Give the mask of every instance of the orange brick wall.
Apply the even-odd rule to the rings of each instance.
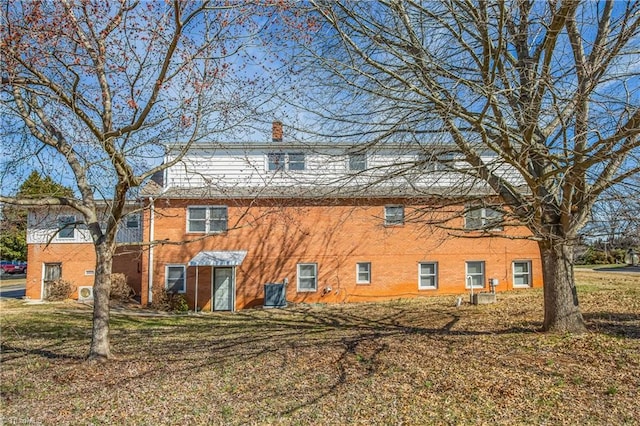
[[[69,281],[76,286],[93,286],[94,276],[84,274],[89,270],[95,271],[95,253],[92,243],[53,243],[48,245],[42,244],[28,244],[28,266],[26,280],[26,297],[33,299],[40,299],[41,295],[44,263],[61,263],[62,273],[62,279]],[[140,250],[136,248],[119,248],[113,263],[113,272],[125,273],[129,284],[139,293],[140,289]],[[73,293],[72,298],[77,297],[77,293]]]
[[[512,265],[513,260],[531,260],[534,288],[542,285],[540,257],[537,243],[523,239],[493,238],[450,238],[443,230],[411,222],[413,208],[406,206],[405,211],[407,221],[406,225],[386,227],[383,223],[384,205],[402,203],[397,200],[367,200],[368,205],[360,205],[356,202],[330,202],[302,207],[275,201],[256,204],[218,200],[158,200],[155,209],[155,240],[192,241],[181,245],[164,244],[154,248],[153,281],[155,286],[164,286],[166,264],[185,264],[202,250],[248,250],[243,264],[236,268],[236,309],[263,304],[263,284],[288,279],[287,300],[291,302],[349,302],[425,296],[436,294],[465,294],[465,261],[485,261],[485,277],[499,279],[498,291],[513,290]],[[186,207],[190,205],[229,205],[229,232],[217,235],[186,234]],[[297,263],[318,263],[318,289],[314,292],[297,292],[296,267]],[[438,262],[438,290],[418,290],[418,265],[420,261]],[[199,267],[198,304],[204,310],[211,309],[211,267]],[[356,262],[371,262],[371,284],[356,284]],[[190,266],[187,270],[187,299],[193,308],[195,285],[195,268]],[[142,275],[143,303],[146,299],[148,264],[146,254],[143,258]],[[527,236],[527,230],[510,228],[509,235]]]

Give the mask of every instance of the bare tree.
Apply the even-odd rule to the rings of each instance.
[[[640,2],[562,0],[545,2],[523,1],[448,0],[444,1],[386,0],[371,2],[313,0],[299,6],[315,17],[313,37],[298,50],[293,71],[315,71],[314,81],[305,77],[303,100],[297,103],[320,120],[324,135],[366,139],[375,144],[387,140],[406,141],[409,146],[419,147],[422,141],[438,141],[460,153],[466,168],[462,171],[488,186],[518,222],[527,226],[540,247],[543,265],[545,314],[545,330],[580,332],[585,329],[579,306],[573,274],[572,246],[600,194],[639,172],[639,126]],[[486,159],[486,152],[494,155],[503,166]],[[505,166],[513,172],[505,176]]]
[[[2,88],[3,142],[12,153],[9,161],[3,161],[2,178],[5,189],[18,180],[20,172],[35,168],[75,186],[74,196],[50,196],[46,197],[2,196],[0,201],[25,206],[69,206],[80,213],[94,243],[97,261],[95,272],[93,327],[89,359],[103,361],[111,356],[109,340],[109,306],[110,280],[118,224],[125,214],[126,200],[154,174],[178,162],[191,146],[205,136],[211,142],[214,134],[226,131],[241,117],[253,86],[247,85],[240,100],[238,87],[251,78],[249,72],[230,73],[231,67],[259,28],[253,9],[240,3],[224,5],[218,2],[161,2],[69,0],[58,1],[5,2],[2,10],[1,69]],[[172,145],[179,146],[178,154],[163,163],[164,155]]]

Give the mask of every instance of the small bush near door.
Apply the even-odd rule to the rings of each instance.
[[[69,299],[73,291],[76,287],[70,282],[62,279],[58,279],[47,283],[46,300],[51,301],[60,301],[64,300]]]
[[[157,287],[153,289],[153,298],[151,303],[151,307],[158,310],[176,312],[186,312],[189,310],[187,302],[184,296],[180,294],[169,292],[163,287]]]

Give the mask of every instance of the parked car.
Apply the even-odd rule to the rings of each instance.
[[[27,262],[23,261],[16,261],[14,262],[15,272],[17,274],[25,274],[27,269]]]
[[[12,274],[16,273],[16,269],[14,264],[12,262],[8,261],[0,261],[0,275],[11,274]]]
[[[4,260],[0,262],[0,275],[11,274],[22,274],[26,273],[27,266],[27,262],[21,261],[10,261]]]

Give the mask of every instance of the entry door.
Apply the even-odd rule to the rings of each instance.
[[[233,289],[233,268],[214,268],[214,293],[213,297],[214,301],[214,311],[232,311]]]
[[[61,263],[44,263],[43,280],[43,284],[42,299],[46,300],[49,295],[49,288],[51,283],[61,278]]]

